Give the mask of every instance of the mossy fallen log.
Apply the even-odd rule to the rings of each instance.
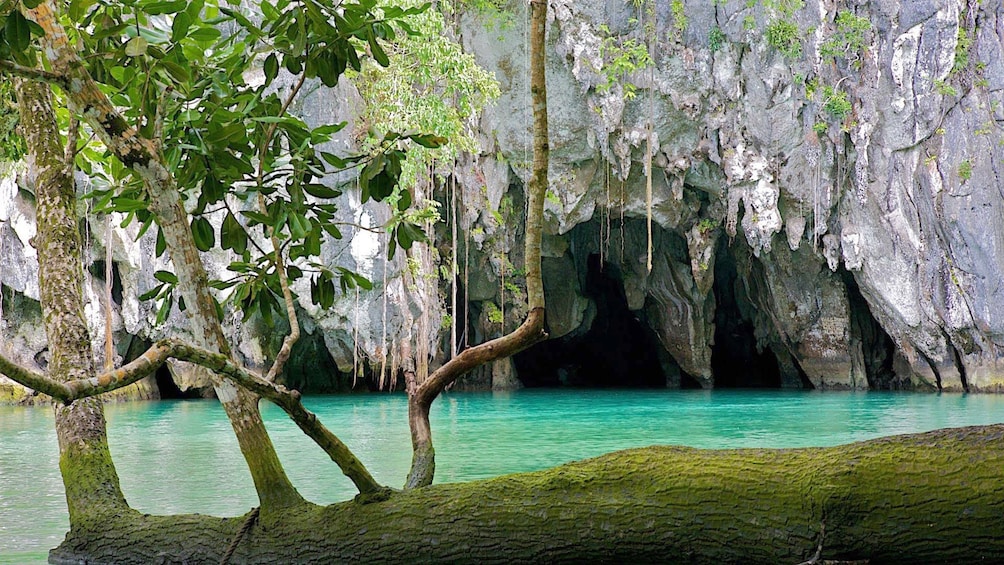
[[[346,502],[326,507],[302,505],[261,517],[236,549],[231,563],[432,562],[475,563],[516,562],[798,563],[815,555],[825,522],[822,558],[890,563],[927,563],[1004,562],[1004,424],[898,436],[830,448],[788,449],[701,450],[678,447],[653,447],[623,451],[542,471],[468,483],[439,485],[397,493],[381,503]],[[244,520],[193,516],[153,517],[136,514],[101,518],[74,530],[50,556],[52,561],[97,563],[218,562]]]

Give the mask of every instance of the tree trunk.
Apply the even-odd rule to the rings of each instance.
[[[1004,561],[1004,537],[999,535],[1004,502],[999,473],[1004,461],[1004,424],[885,438],[840,447],[787,450],[734,450],[710,451],[676,447],[653,447],[620,452],[547,470],[463,484],[438,485],[394,494],[389,500],[374,504],[343,503],[324,508],[301,507],[282,513],[281,520],[256,524],[238,546],[233,562],[262,563],[277,562],[318,563],[342,562],[561,563],[798,563],[814,555],[825,523],[822,559],[870,559],[872,563],[959,563]],[[76,532],[51,555],[57,562],[88,558],[88,562],[147,563],[163,551],[174,560],[207,561],[219,559],[243,520],[190,516],[126,518],[93,532]],[[83,542],[88,552],[76,549]]]
[[[546,338],[544,319],[545,306],[541,267],[541,247],[544,203],[548,184],[549,144],[545,57],[547,0],[531,0],[529,5],[531,26],[530,37],[531,94],[533,109],[533,171],[527,188],[528,200],[525,242],[525,265],[529,314],[519,328],[499,338],[466,350],[435,371],[424,383],[408,386],[409,423],[413,452],[412,464],[404,487],[409,489],[431,485],[435,471],[435,451],[433,446],[429,413],[432,402],[452,383],[471,370],[482,364],[513,355]]]
[[[16,78],[15,87],[21,118],[19,127],[28,147],[28,174],[35,186],[37,230],[34,244],[38,252],[40,297],[50,352],[49,373],[55,381],[68,381],[94,376],[91,341],[84,314],[83,286],[84,278],[81,260],[81,243],[76,206],[76,194],[71,165],[66,164],[52,105],[50,86]],[[100,399],[92,398],[67,406],[56,406],[55,416],[60,455],[60,464],[72,526],[94,517],[128,510],[108,448],[102,404]]]
[[[53,1],[47,0],[27,12],[45,32],[42,42],[54,73],[63,78],[71,110],[79,114],[123,164],[133,170],[145,182],[150,200],[150,211],[156,215],[179,280],[179,288],[186,302],[197,346],[229,355],[230,351],[216,315],[215,305],[209,292],[208,279],[188,223],[174,179],[160,158],[155,143],[142,137],[115,109],[90,76],[76,51],[69,44],[65,31],[59,23]],[[303,501],[287,477],[261,419],[257,397],[226,380],[213,377],[216,392],[230,420],[253,479],[263,510],[299,503]]]

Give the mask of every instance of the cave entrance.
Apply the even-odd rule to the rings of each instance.
[[[155,380],[159,395],[161,400],[172,400],[198,397],[198,393],[192,394],[187,394],[181,390],[174,381],[170,371],[166,363],[158,368],[155,373]]]
[[[782,383],[781,372],[777,358],[769,347],[760,349],[757,342],[756,329],[752,319],[756,309],[750,297],[751,288],[757,275],[755,265],[750,263],[749,273],[740,279],[736,258],[733,254],[736,250],[728,245],[728,238],[719,238],[715,264],[715,277],[713,289],[716,304],[714,342],[712,349],[711,364],[715,388],[780,388]]]
[[[513,357],[519,378],[526,387],[548,387],[567,386],[591,388],[663,388],[667,386],[667,374],[676,371],[684,381],[696,387],[696,381],[683,373],[675,363],[668,355],[659,355],[662,347],[653,331],[648,326],[642,312],[629,310],[620,269],[608,263],[602,265],[598,254],[591,254],[587,261],[587,270],[583,292],[595,304],[595,315],[587,331],[540,343]]]
[[[840,274],[846,288],[850,313],[850,324],[852,333],[860,339],[865,371],[870,390],[897,390],[905,388],[907,383],[901,382],[894,369],[895,343],[874,317],[853,275],[841,267]]]
[[[347,375],[339,370],[336,362],[328,349],[320,332],[312,334],[304,332],[291,350],[290,355],[278,379],[286,386],[307,394],[318,394],[350,391],[352,387],[351,372]]]

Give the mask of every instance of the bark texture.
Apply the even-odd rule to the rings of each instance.
[[[1004,458],[1004,425],[943,430],[828,448],[785,450],[737,450],[709,451],[677,447],[653,447],[620,452],[552,469],[463,484],[451,484],[395,493],[390,499],[376,504],[342,503],[323,508],[304,505],[258,523],[238,548],[233,562],[260,563],[295,561],[299,563],[367,562],[538,563],[798,563],[816,554],[820,529],[825,520],[824,559],[870,559],[872,563],[940,563],[1001,562],[1004,558],[1004,539],[999,534],[999,518],[1004,509],[1004,491],[998,482]],[[217,561],[243,520],[202,517],[144,517],[97,525],[94,532],[77,531],[52,556],[57,563],[87,558],[92,563],[145,563],[166,554],[175,560]]]
[[[72,174],[72,162],[65,163],[49,85],[16,79],[16,94],[21,116],[20,127],[28,148],[28,174],[32,178],[35,191],[38,228],[35,243],[39,257],[39,287],[46,333],[50,346],[50,372],[55,382],[89,378],[94,374],[90,335],[84,316],[83,282],[84,278],[81,260],[81,241],[77,220],[75,187]],[[55,407],[55,417],[62,472],[71,523],[85,516],[128,510],[108,449],[102,405],[98,399],[88,399],[71,406]]]
[[[409,383],[409,422],[413,451],[413,459],[405,487],[411,489],[430,485],[435,477],[435,451],[433,446],[429,413],[432,403],[447,387],[469,371],[483,364],[513,355],[546,338],[544,319],[545,305],[541,266],[541,250],[544,202],[548,183],[548,165],[549,159],[547,98],[545,64],[545,49],[547,0],[530,0],[531,31],[530,35],[531,91],[533,110],[533,133],[534,151],[532,176],[528,185],[528,201],[525,243],[525,263],[528,307],[529,312],[524,322],[513,332],[462,352],[433,373],[424,383]]]

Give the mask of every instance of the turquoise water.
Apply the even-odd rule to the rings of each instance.
[[[947,427],[1004,422],[1004,396],[979,395],[752,391],[532,391],[448,394],[436,402],[432,415],[437,454],[437,482],[465,481],[508,473],[539,469],[624,448],[657,444],[679,444],[707,448],[827,446],[881,436]],[[125,494],[133,507],[148,513],[197,513],[238,516],[257,504],[252,485],[222,408],[214,401],[169,401],[108,405],[109,441]],[[0,407],[0,563],[44,562],[47,550],[59,544],[68,526],[57,462],[57,451],[51,408]],[[394,486],[402,485],[410,460],[405,396],[374,394],[307,398],[304,402],[364,460],[379,481]],[[263,413],[282,460],[294,482],[307,499],[326,504],[352,497],[351,483],[275,406],[265,405]]]

